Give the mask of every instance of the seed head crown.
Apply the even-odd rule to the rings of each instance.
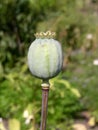
[[[55,32],[47,31],[48,32],[44,32],[36,33],[34,34],[36,38],[53,38],[57,35],[56,34]]]

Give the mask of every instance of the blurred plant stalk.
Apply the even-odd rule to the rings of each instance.
[[[42,86],[42,104],[41,117],[41,121],[40,130],[46,130],[46,126],[47,114],[48,102],[49,88],[50,87],[49,83],[44,83],[40,86]]]

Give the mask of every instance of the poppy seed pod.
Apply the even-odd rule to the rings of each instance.
[[[28,65],[30,70],[32,74],[33,75],[39,78],[44,79],[49,79],[54,77],[60,72],[62,68],[62,64],[63,60],[62,51],[60,43],[56,40],[53,39],[53,38],[55,34],[55,33],[49,31],[45,33],[42,32],[38,34],[38,33],[35,34],[36,38],[31,44],[29,48],[28,55]]]

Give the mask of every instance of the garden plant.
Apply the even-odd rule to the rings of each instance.
[[[47,31],[46,33],[42,32],[38,33],[35,34],[36,38],[36,39],[31,45],[28,52],[28,63],[31,73],[35,76],[42,79],[43,80],[42,87],[42,108],[41,119],[41,123],[40,130],[46,130],[46,123],[47,113],[48,97],[49,87],[50,87],[49,83],[49,79],[50,79],[56,76],[61,71],[63,62],[63,56],[61,47],[59,42],[55,40],[54,41],[55,32]]]

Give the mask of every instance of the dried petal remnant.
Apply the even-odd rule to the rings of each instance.
[[[34,34],[36,38],[53,38],[57,35],[56,34],[55,32],[47,31],[48,32],[44,32],[36,33]]]

